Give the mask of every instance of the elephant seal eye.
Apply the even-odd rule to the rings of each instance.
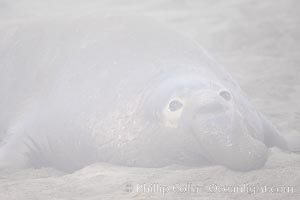
[[[222,91],[218,94],[226,100],[226,101],[230,101],[231,99],[231,94],[227,91]]]
[[[180,101],[176,100],[172,100],[169,104],[169,110],[173,112],[178,110],[183,107],[183,105]]]

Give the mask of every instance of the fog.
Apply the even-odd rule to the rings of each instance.
[[[212,192],[211,184],[225,186],[229,184],[241,186],[246,182],[253,185],[282,187],[287,186],[295,188],[299,185],[299,177],[293,175],[299,168],[299,155],[291,152],[299,151],[300,141],[297,115],[299,108],[296,98],[299,94],[297,72],[298,54],[296,33],[299,20],[296,10],[298,5],[293,1],[272,3],[268,2],[256,4],[252,1],[223,3],[203,1],[157,1],[148,2],[136,1],[86,1],[53,1],[49,2],[29,1],[3,1],[0,5],[1,14],[0,39],[0,110],[0,165],[1,173],[0,196],[6,199],[33,199],[37,196],[48,199],[59,198],[109,198],[128,199],[153,196],[159,199],[166,195],[161,192],[142,191],[140,185],[155,183],[170,187],[175,184],[191,183],[201,188],[201,192],[186,195],[191,198],[217,198],[222,192]],[[259,198],[288,197],[294,199],[296,188],[292,195],[283,191],[276,194],[255,194]],[[238,199],[249,195],[242,191],[227,195],[229,199]],[[168,192],[169,198],[186,197],[173,190]],[[32,196],[25,191],[45,191]],[[280,13],[281,18],[272,17],[274,13]],[[254,11],[258,11],[260,16],[252,15]],[[164,180],[150,177],[162,176]],[[84,190],[80,195],[75,189]],[[65,187],[71,183],[72,190]],[[216,174],[224,178],[221,182]],[[278,178],[273,176],[282,173]]]

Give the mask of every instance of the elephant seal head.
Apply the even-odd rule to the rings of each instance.
[[[239,96],[234,95],[234,93],[217,81],[208,80],[196,75],[192,75],[186,76],[180,75],[165,80],[154,89],[147,100],[147,116],[150,121],[160,124],[160,134],[168,133],[174,135],[172,137],[177,137],[177,145],[180,144],[182,151],[196,152],[206,160],[211,163],[223,165],[235,170],[245,171],[258,168],[265,164],[267,157],[267,148],[263,143],[253,136],[259,133],[253,133],[254,129],[250,128],[247,120],[240,108]],[[204,159],[199,160],[194,156],[194,164],[201,165]],[[169,139],[166,143],[175,141],[176,139]],[[198,145],[192,145],[191,140],[192,140]],[[186,138],[192,138],[187,142]],[[183,159],[182,162],[189,162]],[[180,153],[185,155],[185,152]]]

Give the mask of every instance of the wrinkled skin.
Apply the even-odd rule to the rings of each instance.
[[[51,166],[65,171],[73,171],[95,162],[106,162],[130,166],[157,167],[175,164],[199,166],[215,164],[223,165],[235,170],[246,171],[262,167],[267,160],[267,148],[274,145],[283,149],[287,148],[285,140],[279,135],[277,130],[269,123],[248,102],[240,89],[227,72],[217,64],[195,43],[146,18],[123,17],[91,17],[76,19],[50,19],[38,21],[27,20],[9,23],[0,30],[1,71],[0,80],[1,97],[0,104],[1,113],[0,118],[1,131],[5,132],[0,149],[0,168],[14,167],[14,168]]]

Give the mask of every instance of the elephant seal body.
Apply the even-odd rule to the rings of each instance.
[[[50,19],[35,21],[13,22],[2,25],[0,49],[1,53],[1,111],[1,128],[6,131],[0,150],[0,167],[38,167],[49,166],[68,171],[73,171],[95,162],[106,162],[129,166],[158,167],[173,164],[200,166],[211,164],[220,164],[236,170],[251,170],[263,166],[267,158],[267,147],[275,145],[286,149],[286,142],[270,124],[249,104],[239,87],[232,79],[229,74],[214,62],[197,44],[146,18],[123,17],[89,17],[77,19]]]

